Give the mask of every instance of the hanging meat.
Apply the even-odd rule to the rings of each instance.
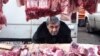
[[[27,4],[26,7],[26,15],[27,21],[34,18],[37,19],[41,17],[50,16],[56,15],[60,13],[61,13],[61,9],[60,0],[27,0],[26,3]]]
[[[71,12],[77,11],[78,7],[80,6],[79,1],[80,0],[68,0],[68,4],[69,3],[67,7],[68,7],[68,11],[67,9],[68,14],[73,13]]]
[[[18,3],[21,5],[25,5],[26,9],[25,8],[26,16],[27,21],[31,19],[39,19],[41,17],[49,16],[53,16],[59,14],[60,14],[67,9],[65,8],[68,7],[67,11],[68,13],[66,14],[71,13],[76,10],[77,10],[78,6],[80,5],[79,0],[18,0],[17,4]]]
[[[26,4],[25,2],[26,6],[25,4],[26,8],[26,11],[25,9],[26,15],[27,22],[30,18],[31,19],[35,18],[38,19],[39,18],[37,14],[38,10],[38,4],[39,6],[38,1],[39,0],[26,0]]]
[[[61,7],[61,0],[51,0],[50,4],[51,2],[50,7],[51,12],[49,13],[51,13],[50,16],[53,16],[61,13],[62,12]]]
[[[19,7],[25,5],[25,1],[27,0],[16,0],[17,4]]]
[[[100,3],[100,0],[98,0],[98,3]]]
[[[91,14],[96,12],[97,1],[99,0],[83,0],[83,6],[85,10],[86,10]]]
[[[60,4],[60,0],[24,0],[20,1],[20,0],[16,2],[22,5],[23,5],[24,2],[26,9],[25,8],[26,16],[27,21],[31,19],[37,19],[41,17],[50,16],[51,16],[61,13],[61,7],[60,9],[61,5]]]
[[[43,17],[48,16],[50,12],[49,13],[50,9],[50,0],[39,0],[38,12],[37,13],[38,17]]]
[[[5,26],[7,25],[7,21],[5,17],[1,11],[0,16],[0,30]]]
[[[5,5],[9,0],[2,0]]]
[[[5,15],[3,13],[3,8],[2,8],[4,3],[5,4],[9,1],[7,0],[0,0],[0,30],[5,26],[3,25],[7,25],[7,21]]]

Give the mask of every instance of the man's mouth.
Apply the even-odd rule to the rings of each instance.
[[[53,35],[57,35],[57,33],[55,32],[50,33]]]

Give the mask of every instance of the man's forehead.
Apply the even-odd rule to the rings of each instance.
[[[49,24],[49,26],[60,26],[60,25],[56,23],[57,24]]]

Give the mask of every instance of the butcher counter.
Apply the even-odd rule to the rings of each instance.
[[[9,56],[13,55],[11,56],[25,56],[23,55],[32,56],[49,56],[47,55],[56,56],[71,56],[69,55],[73,56],[77,56],[75,55],[81,56],[85,56],[83,55],[88,56],[100,56],[97,54],[100,54],[100,50],[99,52],[100,48],[100,46],[99,45],[87,44],[82,44],[73,43],[69,44],[25,44],[19,45],[5,44],[0,44],[0,55],[5,56],[6,55],[7,56],[11,55]]]

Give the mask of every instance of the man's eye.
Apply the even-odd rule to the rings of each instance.
[[[50,28],[53,28],[53,26],[50,26]]]
[[[54,27],[57,28],[58,28],[58,26]]]

